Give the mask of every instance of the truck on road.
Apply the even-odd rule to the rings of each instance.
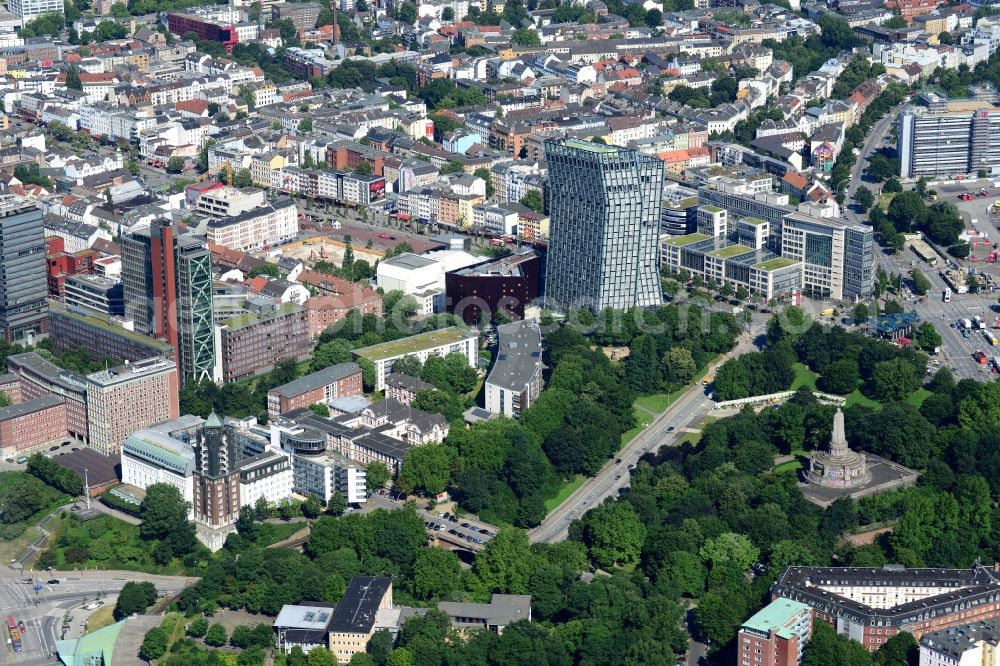
[[[965,329],[966,330],[970,330],[972,327],[972,321],[969,319],[965,318],[965,319],[960,320],[961,328]]]

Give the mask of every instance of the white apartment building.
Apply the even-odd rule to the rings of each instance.
[[[355,358],[366,358],[371,360],[376,370],[375,391],[385,389],[385,380],[396,360],[405,356],[413,356],[423,362],[431,356],[445,356],[451,353],[459,353],[464,355],[470,367],[478,368],[478,333],[454,326],[412,336],[398,340],[358,349],[352,352]]]
[[[47,13],[54,12],[62,14],[64,10],[64,6],[61,0],[9,0],[7,8],[10,13],[21,18],[22,25],[25,25],[37,17]]]
[[[535,320],[521,320],[497,327],[499,354],[485,382],[485,408],[492,413],[510,417],[517,417],[535,401],[540,393],[542,384],[542,344],[540,331]]]
[[[472,225],[476,228],[485,230],[490,233],[502,235],[517,235],[518,216],[516,212],[495,206],[478,204],[473,207]]]
[[[240,461],[237,465],[240,477],[240,506],[253,506],[262,496],[272,507],[293,495],[293,473],[291,459],[287,453],[269,448],[263,453]]]
[[[233,216],[209,221],[207,229],[207,242],[223,246],[233,250],[244,251],[258,250],[265,247],[293,240],[298,233],[298,212],[295,202],[289,199],[282,199],[273,203]]]
[[[225,187],[207,191],[201,194],[195,204],[195,212],[213,218],[219,218],[234,217],[263,206],[266,202],[263,190],[250,188],[242,189]]]
[[[953,627],[925,634],[920,638],[919,651],[919,666],[1000,666],[1000,620],[991,619]]]

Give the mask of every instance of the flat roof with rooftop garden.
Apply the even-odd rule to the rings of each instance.
[[[619,152],[619,147],[611,146],[575,139],[566,139],[564,143],[565,146],[576,149],[584,150],[596,153],[603,153],[605,154]]]
[[[739,221],[752,225],[757,226],[761,225],[768,224],[768,222],[759,218],[751,217],[747,217],[742,219]]]
[[[784,257],[777,257],[757,263],[754,267],[757,269],[765,271],[773,271],[789,267],[799,263],[799,261]]]
[[[686,235],[670,237],[663,240],[663,244],[682,247],[695,243],[711,239],[712,237],[708,235],[696,233]]]
[[[727,259],[739,255],[751,252],[756,252],[756,250],[747,246],[739,244],[735,244],[709,251],[707,255],[722,259]]]
[[[458,327],[450,327],[428,332],[355,350],[354,355],[375,361],[379,361],[397,357],[460,342],[476,335],[474,333]]]
[[[722,208],[711,205],[704,205],[700,206],[700,210],[712,213],[718,213],[723,211]]]

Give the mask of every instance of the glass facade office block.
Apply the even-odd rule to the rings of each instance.
[[[545,142],[546,158],[549,170],[550,241],[545,280],[545,299],[548,306],[563,310],[573,307],[584,307],[596,312],[607,307],[620,308],[656,306],[662,302],[659,275],[659,243],[664,167],[663,161],[626,149],[572,139]]]

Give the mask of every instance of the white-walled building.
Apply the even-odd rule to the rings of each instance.
[[[270,448],[263,453],[240,461],[237,466],[240,478],[240,506],[253,506],[262,497],[272,506],[276,505],[291,496],[293,492],[293,473],[291,460],[288,454]]]
[[[355,350],[352,352],[355,358],[367,358],[374,364],[376,372],[375,390],[384,390],[386,377],[391,371],[393,362],[405,356],[413,356],[423,362],[432,355],[445,356],[451,353],[460,353],[465,356],[470,367],[478,368],[478,333],[453,326]]]
[[[492,413],[510,417],[517,417],[537,399],[542,387],[542,343],[540,331],[535,320],[521,320],[497,327],[498,339],[497,357],[485,383],[485,408]]]
[[[991,619],[932,632],[923,635],[920,640],[919,651],[919,666],[1000,666],[1000,619]]]
[[[140,430],[127,436],[121,450],[122,482],[145,490],[153,484],[166,483],[177,487],[185,501],[193,503],[193,474],[195,466],[195,454],[193,449],[188,443],[177,440],[164,433],[151,430]]]
[[[420,310],[418,314],[425,315],[446,310],[445,293],[445,273],[483,262],[482,258],[463,251],[444,250],[420,255],[405,253],[379,263],[376,272],[376,285],[387,292],[393,290],[399,290],[415,298]]]
[[[289,199],[283,199],[268,205],[253,209],[235,216],[212,220],[207,224],[207,242],[240,251],[252,251],[294,239],[298,233],[298,212],[295,202]]]

